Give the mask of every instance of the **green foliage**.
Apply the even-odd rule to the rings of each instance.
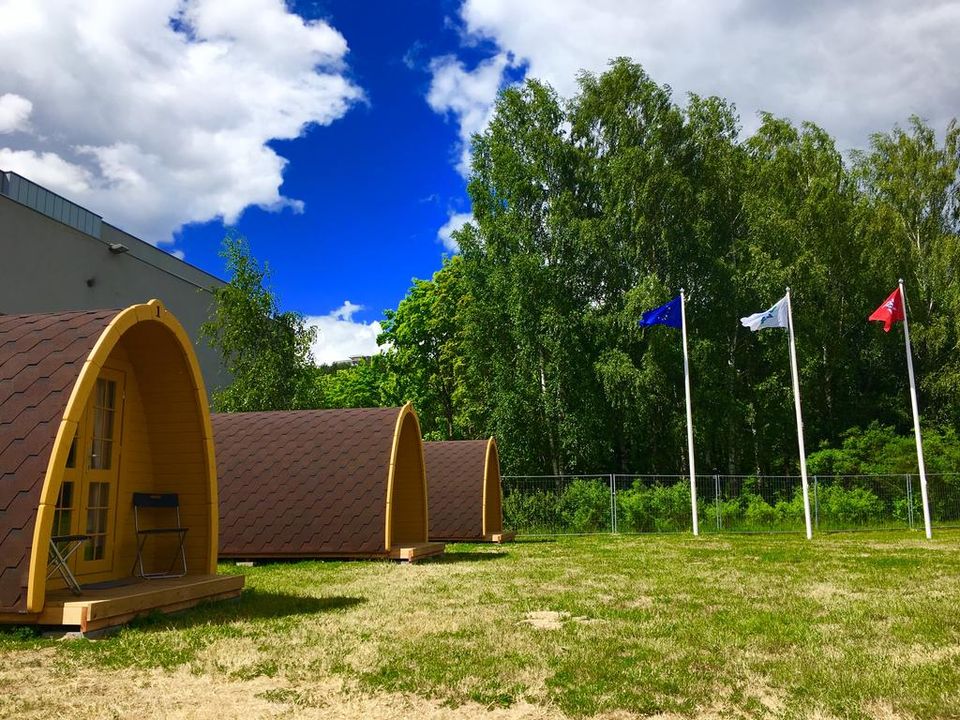
[[[852,475],[867,474],[872,475],[918,473],[915,439],[912,435],[899,435],[892,426],[882,425],[876,421],[864,428],[852,428],[841,434],[841,448],[824,447],[808,456],[808,469],[814,475]],[[923,435],[925,465],[928,473],[956,473],[960,468],[960,438],[953,428],[940,429],[926,428]]]
[[[356,364],[344,363],[317,368],[314,374],[319,407],[328,408],[349,408],[389,406],[403,403],[392,392],[395,384],[389,368],[387,358],[381,354],[359,360]]]
[[[577,478],[565,488],[558,501],[558,515],[563,527],[574,533],[588,533],[610,528],[610,516],[611,506],[609,485],[598,481]]]
[[[672,532],[687,530],[691,527],[691,499],[689,486],[682,482],[675,483],[671,485],[648,485],[638,480],[633,483],[632,487],[617,494],[618,510],[618,529],[622,532]]]
[[[744,519],[748,526],[758,528],[768,528],[778,524],[780,517],[776,509],[770,505],[760,495],[748,495],[746,503],[744,505]]]
[[[834,525],[846,528],[858,526],[880,525],[886,513],[884,504],[872,491],[858,487],[845,489],[837,484],[818,488],[821,525]]]
[[[312,376],[313,370],[310,347],[315,337],[315,329],[306,327],[302,315],[292,312],[280,312],[276,297],[266,284],[269,278],[269,270],[265,265],[262,269],[250,253],[249,245],[242,237],[229,235],[224,239],[221,256],[225,258],[231,279],[227,285],[213,289],[214,307],[210,319],[201,326],[201,334],[221,355],[225,368],[233,380],[230,385],[214,393],[213,406],[218,411],[284,410],[315,406],[318,402]]]
[[[462,351],[460,347],[461,319],[459,314],[464,298],[460,257],[445,259],[443,266],[430,281],[417,280],[395,311],[387,310],[382,332],[378,339],[380,345],[390,345],[384,370],[389,372],[389,386],[384,391],[404,401],[412,401],[418,412],[425,437],[432,439],[450,439],[470,436],[463,426],[465,421],[457,407],[457,399],[462,387],[460,368]]]
[[[900,329],[887,335],[864,319],[893,288],[899,275],[906,278],[924,416],[944,428],[960,428],[960,130],[951,122],[940,144],[934,131],[914,117],[907,128],[872,136],[869,149],[847,162],[823,128],[763,114],[756,132],[743,138],[735,108],[720,98],[691,95],[680,105],[637,64],[619,57],[601,74],[581,73],[575,95],[566,101],[536,79],[502,92],[489,127],[474,138],[470,191],[474,219],[455,235],[462,252],[430,281],[418,281],[385,330],[399,394],[414,400],[431,430],[443,437],[496,435],[506,473],[675,472],[685,471],[683,374],[678,333],[665,327],[637,328],[639,314],[688,289],[687,313],[699,465],[731,473],[797,473],[794,419],[784,334],[778,331],[751,334],[739,326],[738,316],[767,307],[791,285],[808,444],[837,446],[845,429],[877,421],[908,437],[910,426]],[[945,452],[943,469],[959,470],[958,457]]]
[[[558,510],[558,493],[538,490],[530,492],[516,491],[505,493],[502,509],[504,526],[509,529],[518,531],[528,534],[553,533],[561,529],[561,525]]]

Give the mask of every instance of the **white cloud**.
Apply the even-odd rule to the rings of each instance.
[[[756,112],[763,109],[799,121],[814,120],[837,138],[840,150],[866,146],[870,132],[887,131],[914,113],[926,118],[940,132],[957,112],[960,79],[955,60],[960,53],[960,4],[953,0],[813,2],[798,3],[763,0],[719,0],[707,3],[684,0],[626,3],[621,0],[464,0],[460,10],[467,43],[486,38],[514,59],[513,65],[528,64],[528,76],[544,79],[566,97],[576,93],[576,75],[581,69],[602,72],[610,58],[622,55],[638,60],[656,82],[670,84],[681,103],[685,92],[723,96],[737,104],[746,131],[757,128]],[[485,111],[478,88],[486,89],[487,107],[495,98],[488,66],[447,78],[444,103],[429,102],[439,112],[455,112],[472,131]],[[437,68],[457,68],[456,59],[442,58]]]
[[[455,253],[459,252],[459,246],[457,242],[453,237],[453,232],[462,228],[465,224],[473,219],[471,213],[451,213],[447,221],[438,231],[438,238],[445,248],[450,251]]]
[[[0,0],[0,44],[6,56],[19,61],[0,63],[0,89],[29,103],[30,134],[6,134],[0,146],[0,168],[17,171],[84,205],[113,223],[154,243],[169,241],[172,233],[184,224],[219,218],[230,224],[249,206],[298,208],[298,201],[283,197],[279,190],[286,161],[267,145],[268,140],[298,138],[310,124],[326,125],[341,117],[363,94],[345,75],[346,40],[323,21],[306,21],[289,11],[283,0],[49,0],[26,2]],[[14,128],[23,129],[22,104]],[[0,127],[4,127],[4,104],[0,100]]]
[[[0,134],[4,134],[19,131],[24,131],[28,129],[28,119],[32,111],[32,104],[28,99],[12,93],[6,93],[0,96]]]
[[[364,309],[362,305],[358,305],[346,300],[342,306],[326,315],[305,317],[305,323],[318,328],[317,338],[311,350],[316,364],[329,364],[340,361],[346,361],[352,356],[369,356],[379,353],[381,349],[376,342],[377,336],[382,332],[381,325],[377,320],[367,323],[353,320],[353,315]]]
[[[510,64],[508,54],[502,53],[481,63],[472,70],[467,70],[463,63],[453,56],[436,57],[430,64],[432,79],[426,100],[433,110],[441,114],[453,116],[459,127],[460,140],[458,169],[464,177],[469,173],[470,151],[470,139],[473,134],[483,130],[490,120],[493,104],[501,85],[504,71]]]

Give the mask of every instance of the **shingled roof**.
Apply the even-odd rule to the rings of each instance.
[[[0,612],[24,612],[37,510],[50,456],[67,404],[84,364],[94,346],[118,311],[117,310],[0,316]]]
[[[386,555],[398,543],[427,543],[426,479],[424,474],[419,423],[410,405],[398,408],[285,411],[216,414],[212,415],[220,488],[220,557],[225,558],[349,557]]]
[[[501,492],[498,455],[495,440],[425,442],[424,446],[430,503],[430,536],[432,540],[461,541],[485,540],[502,531]]]

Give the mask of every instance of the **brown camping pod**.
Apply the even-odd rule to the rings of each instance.
[[[294,558],[391,558],[411,560],[442,553],[444,545],[428,541],[427,489],[419,421],[410,403],[401,408],[383,408],[227,413],[212,416],[220,481],[220,559],[248,560]]]
[[[441,441],[424,443],[430,498],[430,540],[455,541],[482,541],[503,542],[513,539],[514,533],[504,533],[502,519],[502,499],[498,453],[495,439],[474,441]]]
[[[206,395],[193,348],[183,328],[158,300],[119,310],[0,316],[0,622],[79,626],[85,632],[119,624],[145,612],[181,610],[204,599],[233,597],[240,593],[243,577],[216,575],[217,523],[217,490],[214,452]],[[134,511],[135,497],[164,498],[164,507]],[[173,513],[181,514],[174,530]]]

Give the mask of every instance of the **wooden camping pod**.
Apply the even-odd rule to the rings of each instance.
[[[142,612],[186,607],[207,597],[236,596],[243,578],[216,577],[217,493],[214,451],[205,390],[192,345],[182,327],[158,300],[119,310],[0,316],[0,622],[80,625],[85,630],[117,623]],[[134,577],[138,540],[132,516],[133,493],[178,493],[185,536],[186,577],[145,586]],[[79,585],[96,587],[77,596],[68,592],[58,572],[48,578],[52,536],[71,535],[87,536],[68,564]],[[153,543],[143,551],[148,566],[170,549]]]
[[[502,497],[498,454],[495,440],[425,442],[424,447],[430,497],[430,540],[455,541],[482,541],[503,542],[513,538],[513,533],[504,533],[502,518]]]
[[[225,559],[336,558],[388,557],[409,560],[443,552],[443,544],[429,544],[427,494],[419,420],[410,403],[401,408],[382,408],[229,413],[212,415],[220,481],[220,557]]]

